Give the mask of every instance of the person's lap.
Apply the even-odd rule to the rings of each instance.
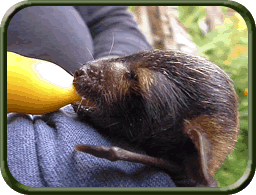
[[[94,157],[88,154],[82,153],[75,151],[73,147],[78,144],[102,145],[107,146],[120,145],[117,140],[112,141],[116,144],[111,143],[111,138],[107,139],[101,135],[94,129],[85,123],[79,121],[75,118],[66,115],[61,111],[47,116],[31,118],[23,115],[11,114],[8,116],[7,139],[7,161],[10,172],[16,180],[25,185],[33,187],[166,187],[174,185],[168,175],[153,168],[139,164],[126,162],[113,162],[103,159]],[[65,109],[72,109],[71,106]]]

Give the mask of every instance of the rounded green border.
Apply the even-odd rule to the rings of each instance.
[[[63,194],[73,194],[96,193],[100,194],[104,193],[119,194],[138,194],[142,193],[153,194],[157,193],[166,194],[173,193],[185,194],[189,193],[202,194],[227,194],[236,193],[246,187],[250,182],[253,177],[255,170],[255,164],[253,164],[253,135],[252,128],[253,106],[252,102],[253,96],[252,82],[253,66],[252,68],[253,60],[253,47],[255,28],[255,22],[250,12],[242,5],[236,2],[225,0],[206,1],[204,0],[181,0],[177,1],[167,0],[121,0],[77,0],[73,1],[57,0],[52,1],[50,0],[29,0],[17,3],[8,10],[3,19],[1,25],[0,46],[1,64],[0,68],[1,76],[1,103],[0,107],[4,109],[0,109],[1,116],[0,120],[1,128],[1,168],[4,179],[9,186],[14,190],[21,193],[32,194],[54,194],[58,193]],[[190,5],[197,6],[224,6],[229,7],[235,10],[243,17],[247,24],[249,36],[249,92],[249,105],[248,109],[249,115],[249,158],[247,171],[248,177],[240,186],[233,184],[227,187],[219,188],[178,188],[180,187],[172,188],[156,188],[152,187],[148,188],[141,187],[137,188],[133,187],[128,188],[120,187],[62,187],[58,188],[50,187],[28,187],[18,182],[11,174],[8,168],[6,160],[7,158],[7,145],[6,120],[7,122],[6,113],[6,82],[7,74],[6,76],[7,69],[6,65],[7,59],[7,45],[5,40],[7,27],[13,15],[23,8],[34,5],[32,6],[48,5],[52,6],[59,5],[67,6],[82,5],[128,5],[132,6],[137,5],[163,5],[179,5],[186,6]]]

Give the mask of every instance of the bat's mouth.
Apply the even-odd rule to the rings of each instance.
[[[81,97],[81,101],[79,102],[77,101],[73,103],[75,103],[81,106],[91,107],[95,107],[95,102],[94,104],[92,100],[89,100],[90,95],[86,93],[86,91],[84,89],[83,82],[81,77],[77,76],[74,75],[73,84],[75,90],[77,94]]]

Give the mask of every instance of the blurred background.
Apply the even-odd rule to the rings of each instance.
[[[237,144],[234,151],[228,157],[221,169],[218,170],[215,177],[220,187],[228,186],[237,182],[235,186],[239,185],[248,177],[244,174],[246,171],[248,160],[248,31],[246,23],[240,14],[231,8],[215,6],[130,6],[130,10],[133,14],[135,19],[139,25],[140,30],[142,31],[150,44],[157,49],[177,49],[182,51],[196,54],[207,58],[214,63],[218,65],[229,74],[233,80],[238,96],[239,105],[240,133]]]

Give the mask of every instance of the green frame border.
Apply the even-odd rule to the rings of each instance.
[[[1,167],[2,174],[7,184],[14,190],[21,193],[36,194],[51,194],[55,193],[68,194],[96,193],[100,194],[104,193],[119,194],[119,193],[126,194],[134,194],[146,192],[147,194],[160,193],[175,193],[185,194],[190,193],[203,194],[207,193],[212,194],[227,194],[239,192],[248,185],[254,176],[255,170],[253,151],[252,152],[253,146],[253,126],[252,122],[253,116],[253,83],[252,79],[253,71],[253,48],[255,29],[255,22],[250,12],[242,5],[236,2],[225,0],[212,0],[208,1],[202,0],[180,0],[176,1],[168,0],[148,0],[128,0],[124,1],[116,0],[79,0],[70,1],[66,0],[29,0],[20,2],[12,6],[6,13],[1,23],[0,46],[0,55],[1,67],[0,65],[1,91],[0,112],[1,116],[0,120],[1,130]],[[25,7],[31,6],[31,5],[35,6],[46,5],[60,5],[64,6],[85,5],[128,5],[132,6],[137,5],[163,5],[173,5],[186,6],[190,5],[197,6],[224,6],[232,8],[242,16],[246,22],[248,28],[249,48],[249,62],[248,66],[249,70],[248,74],[249,78],[249,104],[248,108],[249,118],[248,124],[249,126],[248,133],[249,140],[248,144],[249,150],[249,157],[247,169],[245,174],[247,174],[247,178],[240,186],[233,184],[227,187],[217,188],[196,188],[192,187],[182,188],[177,187],[175,188],[158,188],[152,187],[148,188],[144,187],[129,187],[131,188],[123,187],[57,187],[59,188],[51,187],[28,187],[18,182],[11,174],[8,168],[6,158],[7,160],[7,138],[6,123],[7,119],[6,114],[6,99],[7,87],[6,83],[7,75],[6,77],[7,67],[7,55],[6,30],[12,16],[17,12]]]

